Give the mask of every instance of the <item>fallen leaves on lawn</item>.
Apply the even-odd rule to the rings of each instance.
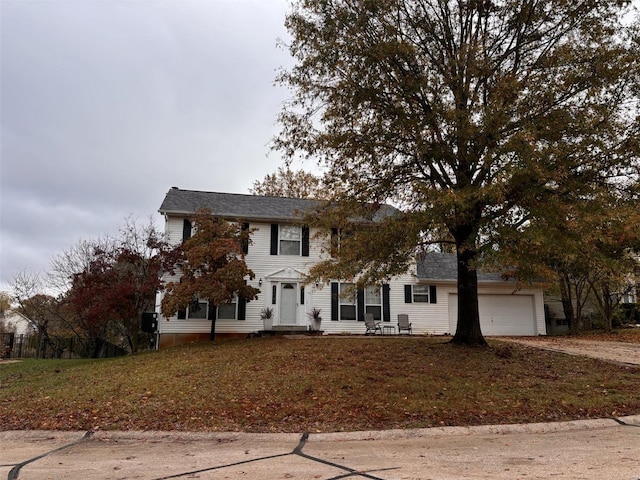
[[[115,430],[181,430],[185,431],[316,432],[550,421],[610,416],[614,410],[619,415],[640,413],[638,369],[516,345],[491,342],[492,349],[455,347],[442,338],[310,338],[303,340],[257,339],[185,346],[118,359],[98,360],[29,360],[0,366],[0,429]]]

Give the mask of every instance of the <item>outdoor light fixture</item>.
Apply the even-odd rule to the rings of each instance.
[[[263,281],[262,283],[262,278],[260,278],[258,283],[261,288]]]
[[[319,286],[319,282],[317,279],[315,283],[316,288],[320,287]]]

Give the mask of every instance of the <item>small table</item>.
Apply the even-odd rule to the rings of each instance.
[[[395,335],[396,331],[396,329],[395,325],[382,325],[382,335]]]

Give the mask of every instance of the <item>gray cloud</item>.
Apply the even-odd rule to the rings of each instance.
[[[281,158],[268,150],[267,143],[276,130],[275,120],[286,92],[273,86],[276,69],[291,62],[286,51],[276,48],[276,39],[287,35],[283,25],[287,0],[168,2],[51,1],[25,2],[8,0],[0,3],[1,58],[0,245],[0,289],[4,289],[17,270],[44,271],[53,255],[83,239],[117,233],[118,227],[130,213],[144,221],[155,213],[169,187],[245,193],[253,181],[276,169]]]

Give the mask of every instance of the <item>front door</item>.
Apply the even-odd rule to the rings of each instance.
[[[281,294],[280,298],[281,302],[280,309],[280,324],[285,325],[295,325],[297,322],[297,284],[293,283],[281,283]]]

